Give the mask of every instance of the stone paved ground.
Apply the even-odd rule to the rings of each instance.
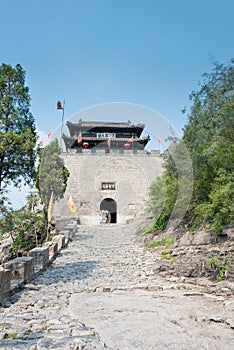
[[[15,294],[5,308],[0,308],[0,349],[29,349],[33,350],[56,349],[104,349],[115,350],[176,349],[193,350],[197,349],[224,350],[233,349],[234,339],[234,300],[229,288],[218,288],[212,284],[196,285],[186,280],[166,279],[155,274],[154,269],[158,262],[155,254],[142,248],[135,240],[131,226],[106,225],[93,227],[81,226],[76,236],[49,267],[22,290]]]

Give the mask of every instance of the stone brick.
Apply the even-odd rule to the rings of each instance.
[[[10,270],[11,274],[11,280],[18,280],[18,281],[27,283],[28,282],[33,278],[34,270],[34,262],[32,257],[18,257],[6,263],[4,266]]]
[[[0,268],[0,304],[4,303],[4,302],[8,297],[10,293],[10,287],[11,271],[7,269]]]
[[[33,257],[34,261],[34,270],[40,270],[46,267],[49,263],[49,248],[47,247],[37,247],[39,248],[35,248],[29,251],[29,256]]]
[[[64,235],[64,236],[67,240],[71,240],[70,239],[72,235],[70,232],[71,231],[67,229],[67,226],[66,229],[60,232],[60,234]]]
[[[65,236],[61,234],[57,235],[55,235],[52,240],[52,241],[57,243],[58,247],[58,251],[60,251],[62,247],[63,248],[65,245]]]
[[[76,231],[77,225],[73,223],[69,224],[68,224],[65,229],[68,230],[69,230],[70,234],[70,236],[71,240],[74,236]]]
[[[43,244],[44,247],[48,247],[49,251],[49,259],[50,261],[54,259],[58,253],[58,246],[57,242],[53,241],[48,242]]]

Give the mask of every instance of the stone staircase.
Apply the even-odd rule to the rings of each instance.
[[[13,295],[0,313],[0,349],[19,349],[42,350],[51,349],[86,350],[97,349],[101,350],[128,349],[136,350],[149,349],[202,349],[205,341],[209,341],[209,349],[221,348],[231,350],[234,323],[233,314],[233,298],[227,296],[231,289],[224,288],[218,296],[207,294],[212,293],[209,282],[203,287],[190,283],[190,278],[183,275],[183,279],[167,276],[177,271],[171,262],[160,258],[160,252],[147,249],[139,241],[140,234],[136,237],[136,232],[143,223],[140,219],[127,225],[115,224],[98,225],[94,226],[78,225],[74,236],[51,264],[22,289]],[[184,263],[192,263],[192,254],[200,254],[200,247],[178,247],[174,248],[175,259],[183,259]],[[186,250],[190,252],[190,261],[186,257]],[[65,229],[61,221],[61,229]],[[169,254],[174,255],[171,248]]]

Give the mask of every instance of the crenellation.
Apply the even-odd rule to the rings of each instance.
[[[0,267],[0,305],[2,305],[9,296],[10,294],[10,287],[11,275],[11,271],[8,269],[7,269]]]
[[[64,246],[65,248],[66,243],[65,245],[65,236],[61,234],[57,235],[52,238],[52,241],[57,243],[58,247],[58,253]]]
[[[66,224],[64,228],[63,233],[57,234],[52,238],[52,241],[47,242],[42,245],[42,247],[38,247],[34,248],[28,252],[28,256],[22,257],[18,257],[3,264],[0,268],[0,305],[3,305],[11,294],[20,288],[25,284],[29,283],[32,279],[48,266],[56,257],[61,250],[61,249],[65,247],[69,241],[73,238],[77,229],[77,225],[76,221],[71,219],[70,224]]]
[[[55,258],[58,253],[58,243],[53,241],[49,241],[49,242],[43,244],[43,246],[48,247],[49,251],[49,262],[52,262]]]
[[[33,257],[34,261],[34,271],[36,272],[40,271],[46,267],[49,263],[49,248],[46,246],[42,247],[36,247],[29,251],[29,256]]]
[[[11,276],[10,275],[11,280],[15,280],[23,283],[26,282],[26,283],[30,281],[33,277],[34,271],[33,257],[18,257],[12,260],[11,260],[4,264],[4,268],[5,268],[10,270]]]

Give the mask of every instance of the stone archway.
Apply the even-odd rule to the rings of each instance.
[[[115,200],[111,198],[106,198],[102,200],[100,204],[100,210],[108,210],[110,212],[111,216],[110,224],[111,223],[117,223],[117,204]]]

